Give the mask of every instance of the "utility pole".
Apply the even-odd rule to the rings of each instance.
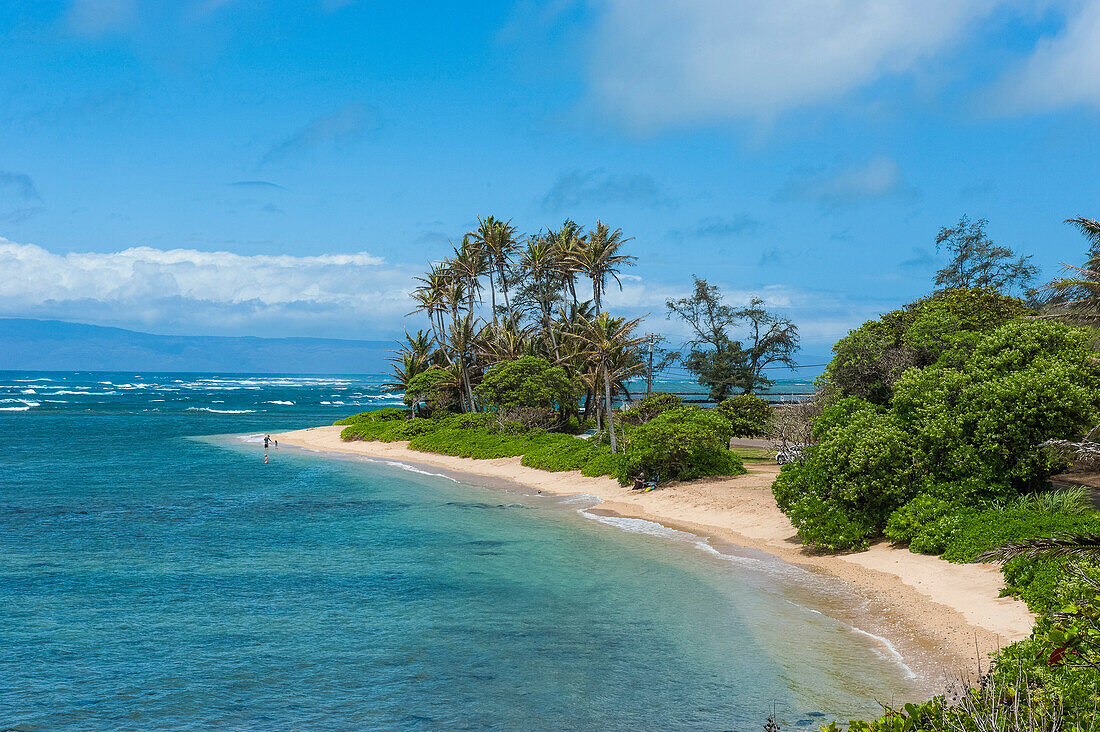
[[[646,396],[649,397],[652,392],[653,370],[653,361],[655,336],[651,334],[649,337],[648,364],[647,379],[647,387]]]

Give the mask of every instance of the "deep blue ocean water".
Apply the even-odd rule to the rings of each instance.
[[[925,694],[929,680],[913,677],[884,643],[830,616],[829,609],[859,603],[837,583],[772,559],[639,521],[592,516],[585,498],[557,499],[466,483],[392,464],[336,459],[280,447],[264,465],[261,434],[319,424],[392,401],[371,377],[2,373],[0,384],[0,729],[503,729],[758,729],[774,707],[783,728],[814,728],[829,718],[874,714],[880,701],[909,700]]]

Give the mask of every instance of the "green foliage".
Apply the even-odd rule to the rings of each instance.
[[[634,430],[629,437],[618,472],[619,482],[628,483],[637,473],[642,472],[649,476],[660,476],[660,480],[688,480],[708,475],[737,475],[745,472],[741,459],[728,449],[731,428],[728,421],[716,412],[680,407],[663,413]]]
[[[807,451],[809,456],[805,463],[785,466],[773,488],[778,504],[789,515],[805,543],[834,550],[862,548],[885,524],[890,512],[912,498],[920,486],[919,475],[914,468],[913,438],[893,415],[858,400],[846,400],[825,412],[818,421],[818,430],[824,439]],[[832,529],[841,532],[830,536]]]
[[[875,529],[855,513],[848,510],[836,499],[823,497],[814,493],[808,493],[800,496],[792,503],[788,511],[788,515],[806,545],[834,552],[846,550],[859,550],[866,549]]]
[[[660,414],[683,405],[682,399],[678,395],[662,392],[654,392],[640,401],[630,408],[620,412],[619,417],[624,424],[637,426],[649,421]]]
[[[431,413],[451,411],[457,411],[460,407],[461,399],[457,388],[453,382],[453,377],[448,372],[441,368],[430,368],[411,377],[407,382],[403,400],[406,405],[411,407],[422,401],[426,403]]]
[[[505,421],[521,421],[530,426],[550,427],[558,423],[554,411],[559,408],[574,410],[578,396],[576,384],[562,367],[552,365],[545,359],[532,356],[525,356],[514,360],[497,363],[487,371],[475,393],[485,407],[498,412]]]
[[[772,410],[767,401],[753,394],[745,394],[732,397],[719,403],[716,408],[731,424],[731,432],[734,437],[752,437],[766,434],[772,419]]]
[[[924,529],[938,519],[957,510],[957,506],[948,501],[933,495],[925,493],[917,496],[891,513],[884,531],[886,537],[895,543],[907,543],[912,541],[922,533]]]
[[[1085,514],[1092,510],[1089,500],[1089,492],[1085,487],[1076,486],[1068,488],[1023,494],[1012,502],[1011,508],[1032,511],[1038,513],[1044,513],[1070,515],[1080,515]]]
[[[986,551],[1009,542],[1031,537],[1048,536],[1060,532],[1087,532],[1100,530],[1100,518],[1095,513],[1079,516],[1067,516],[1016,509],[982,511],[965,516],[951,536],[943,553],[944,559],[955,562],[971,562],[978,555]]]
[[[341,433],[341,439],[389,442],[408,440],[410,449],[425,452],[480,459],[523,456],[522,464],[551,472],[577,470],[588,476],[616,475],[620,456],[610,454],[609,447],[561,433],[549,433],[539,429],[530,429],[519,423],[501,423],[494,414],[482,413],[445,414],[433,418],[393,419],[395,413],[406,414],[405,410],[391,408],[362,413],[340,420],[337,424],[347,425]]]
[[[1100,402],[1100,376],[1086,347],[1087,332],[1047,321],[1012,321],[982,335],[958,369],[936,364],[908,370],[897,380],[889,409],[855,397],[838,398],[824,408],[813,424],[816,444],[806,451],[807,460],[786,470],[773,488],[781,508],[790,513],[805,494],[817,495],[830,512],[817,515],[802,506],[795,525],[807,542],[847,549],[843,540],[823,540],[825,524],[843,528],[846,538],[854,533],[838,521],[839,511],[854,525],[865,527],[873,534],[884,530],[893,541],[910,541],[913,551],[937,553],[953,545],[956,533],[968,526],[965,515],[1044,486],[1048,476],[1060,466],[1057,458],[1037,446],[1047,439],[1074,439],[1097,421]],[[1019,508],[1037,507],[1042,500],[1055,511],[1074,503],[1068,498],[1031,498]],[[930,496],[906,505],[923,494]]]
[[[354,424],[363,421],[389,421],[404,420],[408,418],[409,414],[408,410],[398,407],[385,407],[378,409],[364,412],[341,419],[333,423],[337,426]]]
[[[589,477],[610,476],[616,476],[619,474],[622,461],[622,456],[617,454],[610,453],[610,451],[596,451],[581,470],[582,474]]]
[[[556,472],[572,470],[581,470],[587,463],[598,449],[587,441],[573,436],[547,434],[545,442],[525,453],[521,462],[524,466],[532,467],[551,472]]]
[[[833,348],[834,356],[823,378],[841,396],[856,396],[879,405],[887,405],[891,401],[894,384],[907,369],[932,365],[938,362],[941,366],[957,366],[965,360],[983,334],[1027,313],[1027,307],[1021,300],[983,289],[955,289],[942,291],[884,315],[878,320],[865,323],[838,342]]]
[[[923,469],[938,481],[978,480],[988,485],[991,493],[1011,494],[1041,488],[1046,478],[1059,464],[1054,456],[1038,447],[1045,439],[1075,439],[1096,421],[1100,394],[1100,378],[1087,348],[1088,333],[1059,324],[1041,321],[1013,321],[984,336],[960,370],[934,367],[908,372],[897,382],[893,410],[916,436]]]

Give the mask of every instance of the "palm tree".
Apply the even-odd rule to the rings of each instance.
[[[405,331],[405,344],[399,344],[399,348],[388,360],[392,363],[390,375],[394,380],[383,384],[382,388],[388,391],[404,391],[409,380],[414,376],[430,367],[434,350],[431,338],[420,329],[414,336]]]
[[[462,239],[460,247],[453,247],[455,255],[450,261],[452,275],[463,280],[468,298],[467,309],[472,312],[480,290],[480,281],[482,277],[489,273],[489,263],[485,252],[480,245],[467,234]]]
[[[469,234],[487,254],[491,269],[498,275],[505,301],[506,311],[511,318],[512,313],[509,300],[507,271],[510,265],[511,256],[517,248],[516,229],[509,221],[501,221],[492,216],[480,219],[478,230]],[[490,282],[492,294],[492,304],[494,323],[497,318],[495,294],[495,286],[490,272]]]
[[[536,303],[539,309],[540,323],[551,344],[551,349],[557,359],[558,348],[552,316],[554,302],[560,298],[560,263],[557,257],[557,249],[552,238],[544,236],[529,237],[527,248],[521,254],[520,264],[524,269],[528,279],[525,291]]]
[[[574,306],[578,303],[576,291],[576,276],[580,271],[579,264],[585,242],[580,225],[568,218],[557,232],[551,232],[550,237],[556,250],[555,256],[558,262],[563,291],[567,289],[571,295]]]
[[[443,314],[447,308],[447,289],[451,279],[450,272],[444,264],[429,264],[430,270],[425,276],[414,278],[422,284],[413,289],[411,294],[417,305],[409,315],[422,311],[427,313],[437,345],[442,349],[444,328]]]
[[[528,354],[530,343],[529,333],[524,329],[495,326],[490,324],[483,327],[478,336],[478,342],[480,346],[480,354],[486,367],[504,361],[514,360]]]
[[[1064,221],[1079,229],[1090,243],[1090,258],[1084,267],[1077,267],[1063,263],[1062,267],[1068,276],[1057,279],[1048,284],[1046,289],[1052,292],[1048,305],[1049,312],[1042,317],[1083,325],[1100,325],[1100,222],[1083,217],[1077,217]]]
[[[634,337],[633,332],[640,323],[640,319],[629,320],[611,317],[606,313],[601,312],[595,319],[588,321],[587,325],[577,333],[577,338],[587,346],[587,352],[594,363],[598,365],[604,393],[604,406],[609,432],[612,453],[617,452],[617,445],[611,398],[612,383],[610,374],[609,363],[615,354],[621,356],[645,342],[645,337]]]
[[[631,238],[623,239],[621,229],[617,229],[612,232],[607,225],[597,220],[596,229],[589,231],[586,243],[579,253],[578,269],[591,278],[593,285],[593,301],[596,312],[602,312],[601,296],[606,290],[606,281],[608,276],[613,277],[622,290],[622,284],[618,276],[621,266],[632,265],[636,257],[619,254],[619,249]]]
[[[479,329],[472,313],[467,313],[463,318],[454,320],[448,333],[447,344],[453,355],[452,363],[457,364],[460,370],[459,374],[460,378],[459,390],[463,397],[463,403],[468,398],[469,407],[468,411],[477,411],[472,389],[471,372],[478,346],[478,333]]]

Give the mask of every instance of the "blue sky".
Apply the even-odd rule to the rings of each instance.
[[[513,219],[523,232],[556,225],[565,217],[623,227],[640,262],[609,303],[624,312],[653,314],[650,330],[677,332],[663,316],[663,299],[688,292],[693,272],[721,285],[736,300],[759,294],[802,326],[807,355],[821,354],[852,326],[927,292],[936,267],[935,232],[964,215],[989,219],[994,240],[1035,257],[1045,280],[1084,257],[1085,241],[1061,220],[1077,214],[1100,218],[1100,0],[747,1],[583,0],[397,3],[378,0],[173,0],[7,0],[0,13],[0,315],[67,319],[164,333],[383,338],[401,332],[410,277],[486,214]]]

